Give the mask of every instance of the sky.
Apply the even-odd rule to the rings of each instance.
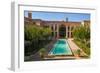
[[[68,21],[79,22],[83,21],[84,20],[90,20],[90,14],[84,13],[71,13],[57,12],[45,12],[33,11],[32,14],[32,19],[40,19],[50,21],[66,21],[66,18],[68,18]],[[24,11],[24,16],[27,17],[28,17],[28,12],[30,11]]]

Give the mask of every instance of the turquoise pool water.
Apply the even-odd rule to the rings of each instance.
[[[54,45],[51,51],[50,50],[50,55],[72,55],[72,52],[70,48],[66,39],[59,39]]]

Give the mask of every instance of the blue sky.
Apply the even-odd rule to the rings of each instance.
[[[90,20],[90,14],[80,13],[70,13],[56,12],[42,12],[36,11],[34,12],[33,10],[32,15],[32,19],[39,19],[51,21],[66,21],[66,18],[68,18],[68,22],[69,21],[79,22],[85,20]],[[24,14],[25,17],[28,17],[28,12],[30,11],[25,11]]]

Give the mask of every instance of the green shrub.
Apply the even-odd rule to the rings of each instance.
[[[38,26],[34,24],[30,24],[32,23],[28,24],[25,24],[24,29],[24,38],[25,36],[24,41],[29,41],[30,42],[29,46],[26,46],[26,43],[24,47],[25,47],[25,55],[28,53],[32,52],[32,54],[34,54],[42,48],[46,46],[45,45],[49,43],[50,39],[49,39],[51,35],[51,31],[52,32],[50,28],[48,27],[44,27]]]
[[[43,58],[44,58],[46,54],[46,49],[45,48],[41,48],[39,51],[39,53],[42,59]]]

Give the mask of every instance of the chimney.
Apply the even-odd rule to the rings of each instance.
[[[28,12],[28,18],[32,19],[32,12]]]
[[[68,22],[68,18],[66,16],[66,22]]]

